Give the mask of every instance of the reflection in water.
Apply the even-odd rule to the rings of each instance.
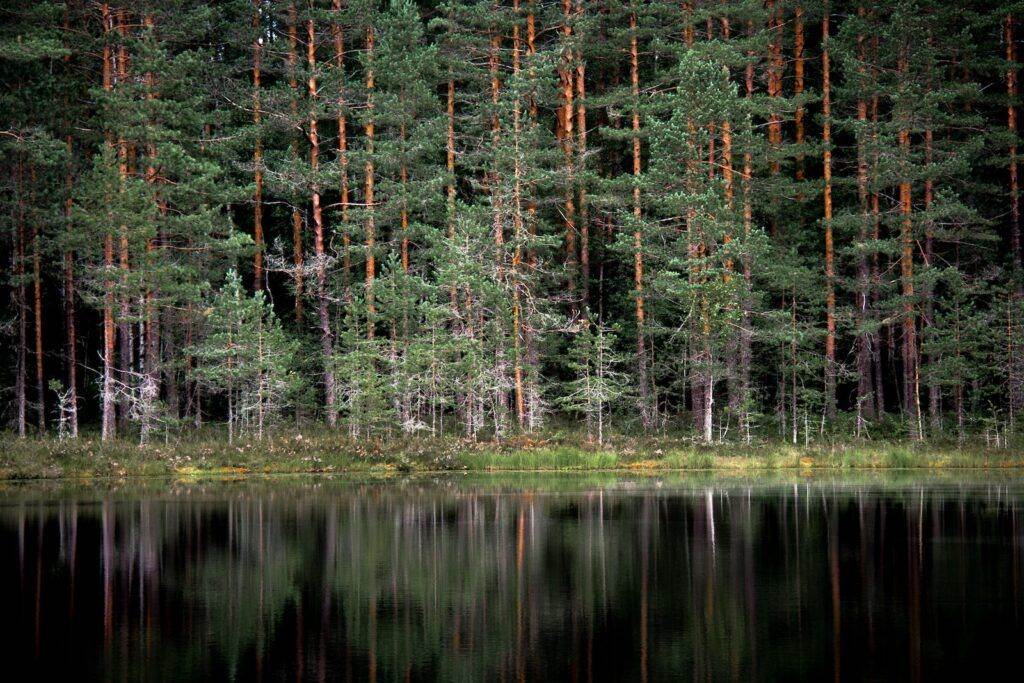
[[[922,679],[984,672],[1010,662],[1020,641],[1021,507],[1024,483],[1013,479],[956,485],[946,483],[866,484],[825,481],[770,484],[608,479],[585,487],[556,478],[447,479],[365,483],[326,479],[285,479],[68,490],[27,486],[8,489],[0,506],[0,571],[7,594],[1,646],[16,672],[110,678],[385,680],[423,678],[498,680],[615,678],[647,681],[682,675],[698,680],[811,678],[815,680]]]

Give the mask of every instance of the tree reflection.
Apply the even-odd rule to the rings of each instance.
[[[42,674],[249,679],[290,677],[321,680],[618,678],[648,680],[684,675],[700,680],[804,677],[924,679],[938,672],[947,675],[1007,656],[1020,636],[1020,486],[1014,481],[971,484],[816,481],[768,483],[610,479],[580,488],[552,479],[441,479],[377,483],[316,479],[182,484],[147,488],[11,489],[0,507],[0,571],[17,593],[4,637],[16,666]]]

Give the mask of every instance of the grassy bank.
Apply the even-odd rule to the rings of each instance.
[[[309,434],[293,434],[231,444],[213,437],[174,444],[158,443],[143,447],[127,440],[104,444],[94,437],[62,442],[50,439],[18,439],[9,435],[0,436],[0,479],[118,476],[199,476],[222,473],[370,473],[435,471],[597,471],[720,470],[738,472],[748,470],[947,468],[1024,468],[1024,449],[994,448],[983,444],[923,443],[884,441],[811,444],[807,447],[779,444],[695,446],[683,438],[618,438],[600,448],[573,434],[551,434],[544,437],[518,437],[499,442],[475,442],[453,439],[414,439],[386,441],[352,441],[336,433],[320,432]]]

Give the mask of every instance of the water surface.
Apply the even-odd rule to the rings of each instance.
[[[366,680],[687,679],[700,680],[913,680],[985,675],[1014,664],[1024,634],[1021,591],[1024,478],[980,476],[726,479],[569,475],[417,477],[384,481],[307,477],[252,478],[237,481],[13,484],[0,486],[0,585],[5,596],[0,645],[8,671],[42,679]]]

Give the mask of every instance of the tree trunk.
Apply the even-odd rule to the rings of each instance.
[[[941,395],[940,388],[934,375],[934,366],[936,359],[932,352],[927,352],[924,358],[928,399],[929,427],[934,437],[941,432],[941,408],[940,403]],[[930,216],[934,195],[934,179],[929,175],[925,180],[924,191],[925,233],[924,258],[926,268],[931,268],[934,251],[934,235],[933,222]],[[934,324],[934,293],[931,284],[926,281],[922,287],[922,297],[924,301],[922,340],[926,347]],[[929,168],[933,161],[933,131],[930,127],[925,130],[925,163]]]
[[[731,417],[738,417],[743,402],[741,385],[738,374],[738,354],[739,350],[738,335],[731,334],[726,344],[725,358],[729,413]],[[721,122],[722,140],[722,171],[727,210],[731,216],[734,209],[735,186],[733,160],[732,122],[728,119]],[[732,281],[735,264],[732,258],[727,258],[724,269],[723,281],[728,286]],[[730,22],[728,17],[721,17],[722,39],[727,42],[730,38]],[[723,241],[727,249],[733,237],[731,231],[724,234]],[[730,310],[735,310],[733,300],[730,300]]]
[[[526,397],[527,424],[532,429],[539,425],[540,415],[539,361],[536,339],[531,326],[520,322],[525,352],[525,365],[527,369],[524,390]],[[528,102],[529,124],[531,131],[535,131],[538,124],[537,85],[536,69],[532,60],[536,54],[536,25],[534,11],[534,0],[529,0],[526,21],[526,55],[530,63],[529,79],[530,85],[530,94]],[[529,272],[536,272],[538,261],[534,242],[537,232],[537,208],[535,183],[529,182],[529,199],[527,203],[527,227],[526,232],[529,236],[530,244],[526,251],[527,268]]]
[[[1006,82],[1008,102],[1007,109],[1007,123],[1011,138],[1009,154],[1010,194],[1010,238],[1012,259],[1016,268],[1020,269],[1022,258],[1020,228],[1020,202],[1017,134],[1018,130],[1016,102],[1018,94],[1018,70],[1016,65],[1017,55],[1014,31],[1015,19],[1013,14],[1007,14],[1005,21],[1005,38],[1007,67]]]
[[[375,126],[374,121],[374,28],[370,24],[366,29],[366,42],[367,60],[366,79],[367,99],[366,106],[368,114],[364,129],[366,149],[364,199],[366,210],[365,241],[366,262],[365,271],[365,290],[367,313],[367,338],[371,340],[375,337],[375,319],[376,313],[374,295],[375,263],[375,227],[374,182],[375,178],[374,157]]]
[[[500,57],[501,35],[496,28],[492,27],[489,33],[488,67],[490,82],[491,105],[492,109],[490,120],[491,142],[492,146],[491,151],[494,158],[494,165],[490,174],[490,188],[492,207],[492,232],[495,249],[495,257],[499,281],[503,280],[503,253],[504,237],[500,204],[500,174],[498,166],[497,155],[500,143],[500,128],[499,107],[501,86],[500,75]],[[497,2],[494,7],[497,11]]]
[[[1011,13],[1006,16],[1005,27],[1006,59],[1008,63],[1006,77],[1008,102],[1007,107],[1007,123],[1011,139],[1009,155],[1010,195],[1010,237],[1013,265],[1018,281],[1014,291],[1013,305],[1019,311],[1019,303],[1024,294],[1024,287],[1021,283],[1022,271],[1022,250],[1020,228],[1020,201],[1018,147],[1017,143],[1018,127],[1016,102],[1018,97],[1018,84],[1017,53],[1015,39],[1015,16]],[[1014,339],[1011,344],[1009,361],[1010,389],[1009,399],[1011,412],[1018,414],[1024,411],[1024,353],[1019,352],[1020,340]]]
[[[77,356],[77,336],[75,306],[74,252],[69,249],[64,252],[64,272],[65,324],[67,363],[67,385],[69,408],[69,423],[71,436],[77,439],[78,433]],[[69,133],[66,137],[66,149],[68,157],[66,184],[65,217],[68,222],[67,230],[70,234],[74,230],[71,221],[73,205],[72,201],[74,181],[72,167],[72,137]]]
[[[331,28],[334,48],[335,68],[340,85],[338,96],[338,155],[340,194],[340,225],[342,240],[342,270],[343,300],[347,305],[351,300],[351,271],[350,238],[348,227],[350,202],[349,195],[347,120],[345,93],[344,46],[344,31],[338,23],[332,23]],[[332,5],[335,14],[341,14],[341,0],[333,0]]]
[[[870,320],[869,298],[871,285],[868,258],[863,246],[869,240],[871,219],[868,186],[868,163],[865,139],[868,117],[868,103],[861,91],[857,100],[857,118],[860,131],[857,135],[857,187],[861,218],[859,237],[860,248],[857,258],[856,318],[857,322],[856,361],[858,376],[858,386],[856,400],[857,430],[859,436],[863,419],[873,420],[875,416],[875,407],[872,376],[873,335],[866,330]],[[867,60],[864,35],[860,33],[857,37],[857,57],[861,65],[858,69],[858,87],[863,88],[866,84],[866,71],[864,65]],[[865,15],[865,10],[862,5],[857,12],[862,19]]]
[[[456,157],[455,138],[455,83],[450,73],[447,85],[446,106],[447,129],[446,134],[446,168],[448,175],[446,188],[447,214],[447,234],[449,241],[453,241],[455,237],[456,215],[456,178],[455,161]],[[457,286],[453,283],[450,290],[450,300],[453,314],[458,311]]]
[[[878,39],[877,35],[872,38],[872,52],[871,80],[874,91],[871,98],[871,136],[872,155],[871,170],[873,183],[877,185],[879,164],[878,138],[879,120],[878,70],[874,63],[878,56]],[[881,340],[881,323],[877,322],[878,326],[871,334],[871,339],[874,379],[874,386],[877,417],[882,418],[885,413],[885,393],[883,359]],[[871,299],[873,311],[878,311],[881,295],[881,277],[880,252],[873,248],[871,262]],[[876,186],[871,189],[872,240],[877,245],[881,237],[881,226],[880,195]],[[877,318],[877,312],[873,317]]]
[[[805,38],[804,7],[799,4],[795,7],[793,24],[794,34],[794,50],[793,54],[794,72],[793,94],[799,100],[803,95],[805,87]],[[805,120],[806,110],[803,104],[798,104],[794,113],[795,141],[797,148],[795,177],[799,184],[805,180],[805,155],[802,150],[802,146],[805,140]],[[798,187],[797,194],[798,202],[803,202],[804,198],[802,189]],[[825,58],[823,50],[823,63]]]
[[[921,439],[918,385],[919,381],[919,369],[918,360],[913,257],[914,244],[910,168],[910,146],[909,113],[905,110],[900,112],[899,149],[899,159],[901,178],[899,190],[901,221],[901,254],[900,258],[901,286],[903,300],[902,330],[903,390],[908,432],[911,439]],[[898,68],[900,76],[905,82],[908,72],[908,48],[905,44],[901,49]],[[904,102],[901,106],[905,108],[909,105]]]
[[[263,228],[263,157],[261,125],[261,99],[260,95],[261,81],[262,34],[260,20],[262,0],[253,0],[254,7],[252,25],[255,35],[252,48],[253,56],[253,125],[256,130],[256,137],[253,154],[255,188],[253,201],[254,205],[254,227],[253,232],[254,246],[254,290],[258,291],[264,287],[263,264],[264,241]]]
[[[586,187],[584,172],[587,149],[585,64],[583,57],[582,48],[576,50],[575,63],[576,139],[578,186],[578,212],[579,218],[581,298],[584,309],[589,306],[590,254],[590,237]],[[576,14],[579,21],[583,22],[585,12],[583,0],[576,0]]]
[[[328,426],[333,428],[336,424],[337,412],[335,405],[335,378],[333,370],[334,343],[329,311],[327,292],[327,256],[325,248],[324,231],[319,180],[316,176],[319,172],[319,144],[317,103],[318,99],[316,71],[316,39],[314,19],[308,19],[306,23],[307,41],[308,92],[310,109],[308,134],[310,147],[310,161],[312,212],[314,230],[316,265],[316,289],[317,311],[321,335],[321,350],[324,367],[325,411]]]
[[[155,284],[149,281],[146,288],[144,318],[145,327],[144,346],[144,383],[141,388],[144,414],[142,420],[140,440],[143,444],[148,441],[152,427],[153,410],[159,395],[158,353],[160,329],[160,317],[155,308]],[[160,197],[156,186],[158,182],[157,157],[157,149],[154,142],[150,142],[147,146],[148,161],[146,171],[146,181],[153,193],[160,215],[166,215],[167,205]],[[150,102],[156,98],[155,79],[152,72],[147,72],[145,76],[147,91],[146,98]],[[156,244],[156,238],[152,238],[147,241],[147,258],[152,262]],[[146,15],[144,21],[148,34],[153,35],[153,20],[151,15]]]
[[[751,358],[753,333],[752,326],[752,260],[746,248],[742,262],[744,283],[743,287],[741,321],[739,333],[739,380],[741,395],[741,402],[744,406],[741,410],[746,441],[750,442],[749,419],[749,410],[746,406],[750,399]],[[752,187],[753,166],[752,153],[747,143],[743,156],[742,192],[743,196],[743,231],[745,243],[750,244],[753,225]],[[748,53],[748,59],[745,71],[745,96],[748,101],[754,96],[754,53],[751,49]],[[754,35],[753,22],[748,19],[747,26],[748,37]]]
[[[524,391],[522,354],[523,341],[522,328],[522,300],[520,277],[524,238],[522,204],[522,165],[520,157],[521,147],[520,143],[522,131],[520,103],[518,93],[513,104],[513,140],[515,149],[514,160],[513,195],[513,254],[510,277],[513,297],[513,370],[514,401],[518,426],[521,430],[526,427],[526,411]],[[513,28],[513,48],[512,61],[514,78],[518,79],[520,73],[521,45],[519,16],[520,12],[520,0],[512,0],[515,13]]]
[[[16,392],[18,435],[23,438],[27,435],[27,398],[26,394],[27,376],[27,309],[25,279],[25,215],[23,161],[19,155],[15,171],[15,183],[17,198],[17,226],[15,235],[14,262],[14,271],[16,286],[15,292],[18,323],[18,343],[15,394]]]
[[[572,0],[562,0],[563,21],[561,30],[563,38],[562,52],[558,71],[561,94],[561,103],[558,113],[557,136],[560,140],[564,159],[564,213],[567,289],[571,302],[571,308],[575,311],[576,267],[576,222],[574,152],[574,83],[573,52],[571,48],[572,36],[570,22],[572,10]]]
[[[777,99],[782,96],[784,62],[782,54],[782,36],[783,24],[778,0],[767,0],[766,5],[768,24],[768,35],[767,77],[768,97]],[[782,140],[782,117],[773,107],[768,120],[769,172],[773,177],[779,174],[781,167],[779,156]],[[773,215],[770,221],[770,233],[773,238],[778,234],[777,218]]]
[[[639,393],[641,422],[645,431],[653,425],[647,373],[647,353],[645,347],[645,328],[643,252],[642,212],[639,181],[641,170],[641,155],[639,97],[639,64],[637,30],[637,18],[635,8],[630,15],[630,67],[632,114],[632,170],[634,181],[632,192],[634,231],[633,249],[634,253],[634,287],[635,313],[637,328],[636,346],[637,356],[637,381]]]
[[[112,440],[116,435],[114,378],[115,350],[116,338],[114,320],[115,284],[113,280],[114,260],[113,231],[108,231],[104,237],[104,296],[103,319],[104,342],[103,351],[102,416],[101,437],[103,441]],[[113,89],[113,72],[110,35],[113,31],[113,19],[108,6],[105,2],[102,6],[102,14],[105,38],[103,49],[103,90],[109,94]],[[106,144],[111,150],[114,146],[112,133],[108,131],[106,135]]]
[[[123,428],[127,428],[129,408],[127,390],[132,386],[133,345],[132,330],[130,322],[131,304],[128,293],[128,282],[130,274],[129,243],[128,226],[122,223],[119,230],[118,255],[120,279],[122,290],[119,295],[118,348],[118,376],[122,386],[122,394],[119,418]],[[127,10],[119,10],[117,14],[118,18],[118,29],[121,36],[117,57],[117,87],[128,86],[128,59],[126,45],[128,33]],[[119,173],[121,184],[121,193],[125,192],[129,171],[129,145],[122,133],[118,138]]]
[[[38,217],[33,216],[31,222],[32,264],[34,339],[35,378],[37,405],[37,427],[40,434],[45,433],[46,426],[45,413],[45,391],[43,353],[42,291],[41,274],[41,256]],[[30,163],[31,206],[35,204],[36,170],[34,163]]]
[[[501,86],[500,74],[501,60],[500,52],[502,36],[499,30],[493,25],[490,29],[488,61],[492,110],[491,117],[491,150],[494,157],[494,163],[490,179],[490,188],[492,207],[492,232],[494,241],[497,278],[499,285],[507,285],[504,263],[504,243],[503,212],[501,197],[501,177],[498,159],[498,152],[501,142],[501,129],[499,113]],[[501,433],[504,412],[497,409],[505,407],[504,392],[497,387],[494,392],[494,427],[496,437]],[[507,379],[504,353],[498,351],[495,355],[494,377],[498,378],[496,386],[504,386]],[[498,11],[498,5],[496,1],[493,8]],[[498,346],[499,351],[503,351],[502,345]]]
[[[295,318],[297,324],[302,325],[304,314],[303,302],[304,286],[304,249],[302,215],[297,205],[292,208],[292,230],[295,295]],[[295,1],[291,2],[288,11],[288,32],[289,48],[287,59],[289,86],[291,95],[291,113],[293,126],[300,126],[298,97],[299,89],[297,77],[298,55],[298,15]],[[299,157],[298,137],[293,134],[290,148],[293,161],[297,164]]]
[[[824,226],[826,297],[825,383],[825,408],[827,417],[831,420],[835,420],[836,408],[836,363],[835,358],[836,336],[835,265],[833,241],[833,228],[831,124],[831,96],[829,40],[829,3],[825,0],[822,24],[822,100],[823,128],[822,136],[823,152],[824,196]]]

